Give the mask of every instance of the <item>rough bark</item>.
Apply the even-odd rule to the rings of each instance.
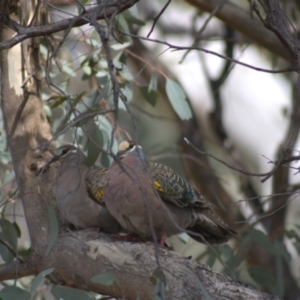
[[[98,293],[107,294],[125,299],[134,300],[139,296],[142,300],[154,299],[155,293],[155,287],[149,280],[157,266],[155,258],[155,250],[152,244],[146,243],[112,242],[109,237],[103,234],[83,232],[65,233],[58,238],[50,254],[46,256],[35,258],[29,263],[36,265],[36,273],[53,266],[54,272],[50,278],[54,282],[87,290],[92,290]],[[183,257],[170,250],[164,249],[159,249],[159,255],[160,263],[166,278],[166,300],[181,299],[197,300],[206,299],[208,294],[213,299],[225,300],[230,299],[279,299],[275,297],[244,286],[224,275],[217,273],[206,266],[191,259]],[[118,282],[108,286],[97,283],[93,283],[90,279],[98,273],[112,272],[118,277]],[[0,281],[8,278],[3,271],[0,275]],[[19,269],[22,273],[22,264]]]

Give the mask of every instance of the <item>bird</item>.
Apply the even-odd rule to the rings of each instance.
[[[120,224],[111,215],[106,208],[102,205],[103,187],[105,180],[106,167],[96,166],[89,167],[87,164],[87,158],[78,148],[70,144],[59,147],[55,152],[55,156],[48,162],[48,165],[56,161],[60,162],[57,173],[55,188],[56,201],[61,215],[64,222],[72,225],[77,229],[82,229],[98,227],[105,232],[110,233],[116,233],[120,232],[121,228]]]
[[[214,204],[204,198],[199,191],[168,166],[152,162],[147,157],[141,146],[134,141],[128,140],[119,144],[119,150],[113,163],[106,173],[106,181],[104,187],[104,201],[107,208],[111,214],[120,224],[125,229],[136,234],[145,239],[151,238],[155,237],[160,240],[160,246],[163,246],[166,237],[185,231],[189,234],[197,241],[206,244],[219,244],[227,241],[232,237],[239,238],[239,234],[229,227],[216,213]]]

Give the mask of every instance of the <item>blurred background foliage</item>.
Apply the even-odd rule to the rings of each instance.
[[[288,181],[281,191],[287,198],[286,204],[279,208],[285,217],[278,220],[282,235],[270,234],[270,222],[277,222],[276,211],[271,212],[272,202],[277,200],[271,178],[262,184],[261,177],[248,176],[232,170],[219,161],[198,152],[182,139],[187,138],[201,151],[213,154],[230,165],[250,172],[265,173],[272,169],[290,124],[292,96],[296,78],[292,73],[276,74],[264,73],[241,66],[202,51],[172,50],[164,42],[179,46],[197,46],[265,69],[282,69],[288,67],[288,62],[256,44],[230,28],[214,17],[197,9],[192,1],[172,1],[160,17],[149,39],[147,39],[155,18],[167,2],[158,0],[141,2],[116,17],[113,31],[109,37],[109,45],[115,68],[117,81],[124,97],[120,97],[117,124],[111,111],[114,105],[109,68],[98,33],[89,25],[73,28],[68,34],[61,32],[39,39],[42,81],[41,94],[48,120],[52,127],[57,147],[65,143],[75,143],[87,154],[89,162],[109,166],[112,160],[110,152],[116,153],[118,142],[130,138],[137,140],[145,149],[150,159],[169,165],[196,186],[207,198],[218,206],[220,215],[243,236],[242,241],[234,241],[215,247],[199,244],[184,234],[169,238],[168,244],[184,256],[190,256],[243,283],[286,299],[296,299],[294,295],[300,295],[300,268],[299,181],[297,162],[292,165]],[[0,132],[1,238],[0,251],[3,262],[13,261],[14,257],[8,247],[23,255],[31,249],[14,175],[1,115]],[[0,296],[3,300],[18,295],[18,299],[100,299],[101,296],[52,285],[42,278],[52,271],[46,269],[41,275],[4,283]],[[80,13],[82,6],[74,1],[49,1],[44,3],[44,22],[52,23]],[[280,1],[282,8],[298,35],[300,27],[300,6],[298,0]],[[251,11],[250,1],[235,0],[235,4],[247,11]],[[80,1],[82,5],[91,6],[91,1]],[[298,141],[294,149],[296,154],[300,148]]]

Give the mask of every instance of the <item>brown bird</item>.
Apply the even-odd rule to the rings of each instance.
[[[203,198],[200,192],[186,182],[183,178],[170,168],[164,165],[150,162],[147,158],[141,146],[137,145],[134,141],[125,141],[120,144],[117,159],[108,170],[106,176],[106,183],[104,187],[104,201],[106,206],[109,211],[118,221],[122,227],[145,238],[153,237],[154,232],[157,238],[161,239],[161,244],[163,244],[165,237],[185,231],[186,231],[196,240],[202,243],[222,243],[227,241],[231,237],[239,238],[238,234],[227,226],[223,220],[215,213],[213,204]]]
[[[100,205],[102,201],[103,189],[105,178],[106,168],[94,166],[88,167],[86,157],[79,149],[72,145],[65,145],[57,148],[55,155],[47,165],[59,160],[60,164],[57,173],[55,190],[57,203],[63,220],[77,228],[85,229],[91,227],[99,227],[104,231],[110,233],[115,233],[120,231],[121,227],[117,221],[111,215],[105,207]]]

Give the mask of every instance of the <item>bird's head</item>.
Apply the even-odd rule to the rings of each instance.
[[[48,166],[54,162],[60,160],[61,158],[65,158],[78,157],[81,153],[84,158],[84,155],[78,148],[71,144],[65,144],[67,145],[60,146],[60,147],[56,149],[54,157],[47,163]]]
[[[143,160],[145,160],[145,154],[141,146],[136,143],[136,142],[132,140],[127,140],[129,141],[124,141],[119,144],[119,152],[118,150],[117,156],[120,160],[121,159],[128,156],[133,156],[138,157]]]

